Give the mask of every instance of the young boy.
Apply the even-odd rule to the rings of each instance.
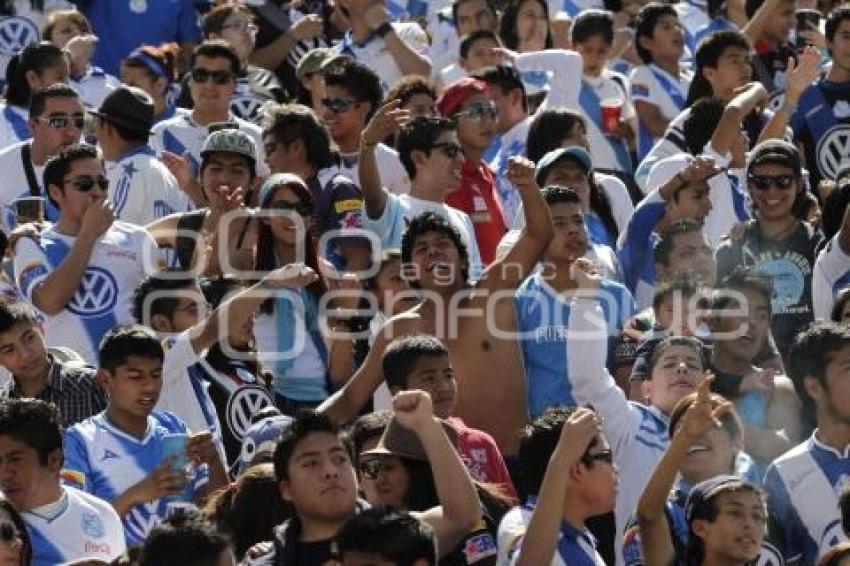
[[[579,104],[587,117],[586,124],[595,171],[623,177],[632,175],[630,148],[634,143],[634,135],[636,127],[635,110],[628,96],[629,89],[627,77],[606,68],[614,36],[614,24],[612,15],[605,10],[589,9],[580,13],[574,21],[571,32],[574,49],[581,55],[583,64],[582,86],[579,97]],[[608,130],[603,122],[601,103],[607,100],[618,100],[620,104],[620,118],[615,131]]]
[[[387,347],[382,360],[384,377],[392,395],[410,389],[424,390],[431,395],[435,416],[448,422],[458,434],[457,449],[472,477],[479,481],[499,484],[507,494],[515,494],[514,489],[503,459],[492,437],[483,431],[468,427],[459,417],[453,416],[457,391],[457,385],[448,350],[438,338],[426,335],[414,335],[395,340]]]
[[[163,348],[153,331],[139,325],[115,327],[106,334],[100,348],[98,376],[110,398],[105,411],[72,427],[65,432],[65,462],[62,474],[64,482],[108,501],[122,519],[128,547],[143,543],[151,529],[172,511],[174,504],[200,503],[206,494],[227,484],[227,477],[210,431],[201,431],[193,434],[180,419],[170,413],[154,411],[162,386]],[[171,435],[184,435],[182,451],[172,449]],[[191,460],[191,473],[187,483],[186,466],[181,466]]]
[[[786,74],[789,70],[788,59],[796,61],[796,51],[793,45],[788,41],[789,35],[796,23],[795,16],[796,2],[792,0],[746,0],[744,6],[748,22],[743,31],[751,39],[755,52],[753,60],[755,79],[762,83],[771,96],[770,108],[775,110],[784,105],[782,101],[786,86]]]
[[[644,64],[634,69],[631,74],[631,99],[639,117],[638,142],[638,160],[642,159],[648,153],[655,141],[663,135],[670,121],[684,109],[692,76],[681,67],[680,61],[684,52],[684,34],[674,6],[651,2],[641,8],[636,18],[636,31],[635,42],[638,53]]]
[[[383,507],[379,507],[365,510],[348,521],[336,535],[336,546],[341,566],[359,566],[365,564],[394,564],[414,566],[435,566],[437,562],[437,550],[433,529],[426,523],[404,511]]]

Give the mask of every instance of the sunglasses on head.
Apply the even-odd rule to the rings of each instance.
[[[232,72],[225,70],[210,70],[202,68],[196,68],[191,70],[191,77],[194,82],[200,83],[204,83],[212,80],[214,84],[221,85],[227,84],[232,78]]]
[[[590,464],[591,462],[600,461],[609,464],[613,464],[613,452],[609,449],[594,453],[587,452],[582,458],[582,461],[586,464]]]
[[[64,129],[72,126],[77,129],[82,129],[85,124],[85,118],[81,115],[76,116],[60,115],[52,115],[50,116],[39,118],[44,122],[54,129]]]
[[[444,155],[450,159],[455,159],[458,155],[463,153],[462,147],[458,143],[454,142],[442,142],[440,143],[436,143],[431,146],[432,149],[440,149],[444,154]]]
[[[323,98],[321,101],[322,105],[334,113],[341,113],[350,109],[353,105],[357,103],[356,100],[339,98]]]
[[[108,188],[109,182],[107,178],[103,176],[100,176],[96,179],[90,176],[87,175],[66,181],[66,183],[70,183],[78,192],[88,192],[92,190],[96,184],[101,190],[106,191]]]
[[[274,210],[294,211],[302,217],[311,215],[313,210],[311,203],[300,201],[296,202],[280,201],[275,201],[270,204],[268,208]]]
[[[382,467],[382,462],[381,458],[373,458],[375,457],[366,459],[360,461],[359,465],[359,469],[361,473],[365,478],[373,480],[376,479]]]
[[[771,186],[775,186],[780,189],[785,190],[791,187],[795,179],[794,175],[763,175],[749,174],[748,179],[756,189],[762,191],[768,190]]]
[[[458,117],[466,117],[473,122],[480,122],[486,118],[495,119],[498,117],[498,110],[494,104],[490,103],[491,104],[476,104],[458,112],[455,116]]]

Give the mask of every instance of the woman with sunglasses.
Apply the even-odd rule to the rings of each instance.
[[[32,547],[28,532],[21,516],[8,500],[0,496],[0,566],[30,566],[32,559]]]
[[[758,144],[751,152],[746,167],[747,183],[756,219],[745,223],[742,237],[727,239],[721,243],[716,253],[717,265],[717,280],[721,281],[739,266],[750,268],[769,277],[773,288],[771,328],[778,350],[784,358],[796,332],[814,320],[812,294],[812,274],[818,249],[822,240],[821,232],[805,220],[808,203],[802,170],[802,162],[798,149],[786,141],[770,140]]]
[[[294,261],[303,253],[303,261],[319,275],[317,281],[305,288],[279,294],[261,307],[253,330],[261,353],[273,357],[262,358],[274,371],[272,385],[278,406],[284,414],[294,416],[299,409],[315,407],[350,377],[354,369],[352,342],[335,332],[330,337],[322,332],[320,306],[328,288],[317,254],[311,230],[313,203],[309,190],[300,178],[291,174],[274,174],[265,181],[259,195],[260,212],[254,268],[256,272],[265,273]],[[345,326],[346,321],[336,321],[334,325]]]

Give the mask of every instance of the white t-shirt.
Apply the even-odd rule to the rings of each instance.
[[[77,352],[88,363],[96,366],[100,341],[107,331],[117,325],[134,323],[132,305],[134,290],[145,277],[160,269],[159,252],[153,239],[145,229],[116,220],[93,247],[88,264],[74,295],[64,309],[55,315],[45,317],[45,340],[49,346],[66,346]],[[42,232],[39,239],[23,238],[16,243],[14,263],[16,280],[22,295],[32,302],[33,291],[53,271],[61,264],[71,250],[76,238],[58,233],[54,225]]]
[[[154,151],[149,145],[141,145],[124,154],[116,161],[106,162],[106,170],[109,181],[109,198],[113,205],[115,217],[125,222],[143,226],[175,212],[184,212],[190,209],[190,200],[180,188],[176,179],[162,162],[157,159]]]
[[[102,68],[91,65],[81,77],[69,78],[69,83],[80,96],[86,108],[93,109],[99,108],[105,97],[116,88],[120,85],[120,81],[115,77],[106,73]]]
[[[30,139],[32,137],[27,124],[29,114],[28,109],[3,103],[0,107],[0,148],[6,148],[13,144]],[[0,27],[2,27],[4,20],[0,20]]]
[[[621,119],[628,121],[635,117],[635,110],[628,96],[628,80],[618,73],[604,69],[599,77],[583,76],[583,83],[593,91],[600,102],[610,99],[620,99],[623,103],[621,109]],[[586,119],[587,135],[590,145],[594,168],[612,171],[619,171],[631,173],[631,162],[622,163],[610,142],[611,137],[604,135],[598,123],[591,119]],[[584,113],[588,117],[594,114],[584,106],[589,102],[580,96],[580,102]],[[628,148],[624,147],[624,157],[628,159]],[[622,138],[614,138],[615,141],[624,145]]]
[[[102,499],[70,486],[61,486],[62,495],[57,501],[21,514],[31,539],[34,566],[53,565],[86,558],[108,562],[116,558],[126,550],[125,536],[121,520],[111,505]]]
[[[0,204],[2,204],[2,228],[9,233],[16,225],[16,212],[14,202],[18,198],[30,196],[30,190],[22,159],[22,150],[30,141],[19,142],[0,150]],[[45,197],[45,212],[48,220],[56,220],[55,209],[46,198],[46,194],[43,187],[43,174],[44,166],[33,165],[33,170],[40,194]]]
[[[657,107],[662,117],[669,121],[675,118],[684,108],[692,76],[688,71],[681,70],[678,77],[671,76],[668,72],[653,64],[637,66],[630,75],[631,91],[631,100],[633,104],[639,101],[648,103]],[[643,153],[647,153],[657,139],[650,134],[643,124],[639,124],[639,147],[644,148]],[[680,103],[675,99],[680,97]]]
[[[410,190],[410,179],[400,160],[398,153],[393,149],[380,142],[375,148],[375,157],[383,188],[384,187],[394,194],[407,194]],[[340,165],[336,168],[339,174],[351,179],[359,188],[359,153],[342,155]]]
[[[359,44],[354,41],[350,30],[336,48],[341,54],[349,56],[371,68],[378,75],[385,92],[394,86],[404,75],[386,45],[385,41],[377,36],[372,36],[364,44]],[[391,23],[397,36],[421,56],[428,58],[429,45],[427,35],[418,23]]]

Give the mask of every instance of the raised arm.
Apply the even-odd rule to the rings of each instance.
[[[786,88],[782,104],[763,128],[759,136],[759,142],[765,141],[769,139],[783,139],[802,95],[812,84],[817,78],[820,72],[821,62],[820,51],[816,48],[809,45],[797,61],[789,57],[786,75]],[[769,3],[765,2],[762,8]]]
[[[384,212],[386,205],[387,197],[381,184],[381,177],[378,168],[375,153],[377,145],[384,139],[394,134],[406,123],[411,119],[409,111],[401,109],[401,101],[394,100],[380,108],[375,114],[362,132],[359,151],[358,172],[359,181],[364,200],[367,216],[372,219],[379,219]]]
[[[719,124],[715,130],[710,142],[713,150],[721,155],[726,155],[739,135],[742,121],[758,106],[762,106],[768,101],[769,96],[763,85],[758,81],[748,83],[726,106]]]
[[[249,58],[250,62],[259,67],[273,70],[283,64],[289,54],[297,45],[301,41],[321,35],[323,24],[321,17],[315,14],[307,14],[296,22],[285,32],[277,36],[275,40],[263,47],[255,49]]]
[[[546,71],[552,74],[549,92],[541,106],[545,108],[564,106],[577,109],[580,90],[583,64],[580,55],[574,51],[562,49],[548,49],[540,51],[515,54],[513,58],[516,66],[520,71]]]
[[[384,3],[380,2],[368,9],[365,16],[368,24],[374,32],[386,24],[390,25],[388,32],[382,37],[388,51],[403,75],[419,75],[425,77],[430,77],[432,68],[430,59],[425,55],[420,53],[400,37],[393,26],[389,24],[388,13]],[[425,47],[427,47],[427,39],[424,30],[420,30]]]
[[[440,506],[415,514],[434,527],[441,555],[447,554],[472,530],[481,518],[481,506],[472,478],[446,434],[441,421],[434,416],[431,398],[425,391],[409,390],[400,393],[393,398],[394,420],[416,434],[426,453],[431,470]]]

